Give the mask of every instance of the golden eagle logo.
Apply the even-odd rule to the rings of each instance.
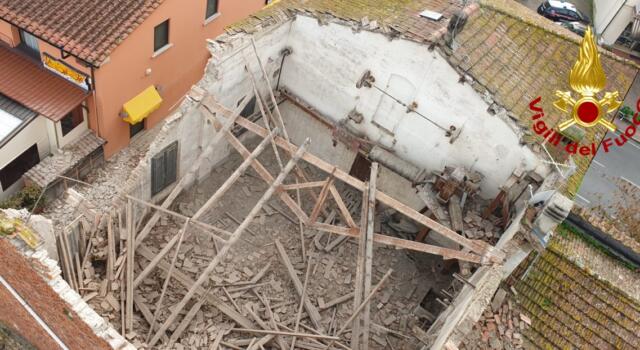
[[[585,127],[592,127],[600,123],[612,131],[616,131],[616,125],[604,118],[609,113],[616,110],[622,102],[618,100],[619,95],[618,91],[605,93],[603,98],[598,100],[596,95],[606,87],[606,77],[600,61],[600,55],[591,29],[589,26],[582,41],[578,59],[570,72],[569,83],[572,89],[580,95],[576,101],[572,96],[570,91],[556,91],[556,96],[560,99],[553,103],[555,107],[564,112],[571,112],[572,118],[559,124],[558,129],[562,131],[575,124]]]

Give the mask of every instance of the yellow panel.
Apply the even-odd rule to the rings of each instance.
[[[123,109],[127,116],[123,120],[133,125],[138,123],[148,116],[160,106],[163,101],[154,86],[150,86],[135,97],[124,104]]]

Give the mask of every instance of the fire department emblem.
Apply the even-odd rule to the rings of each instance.
[[[578,59],[570,72],[569,83],[573,91],[578,92],[577,100],[573,98],[571,91],[556,91],[556,95],[559,99],[553,105],[564,113],[571,113],[572,118],[559,124],[558,128],[561,132],[575,124],[585,127],[591,127],[601,124],[612,131],[616,131],[616,125],[606,119],[607,114],[616,110],[623,103],[618,100],[619,92],[605,92],[603,98],[598,100],[597,96],[606,86],[606,77],[600,61],[600,55],[590,26],[586,32],[581,44]]]

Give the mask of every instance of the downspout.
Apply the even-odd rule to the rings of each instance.
[[[94,111],[96,119],[96,122],[98,137],[102,137],[101,133],[100,122],[101,119],[99,115],[98,104],[97,84],[96,81],[94,71],[94,67],[92,64],[91,69],[91,77],[93,90],[94,102]]]

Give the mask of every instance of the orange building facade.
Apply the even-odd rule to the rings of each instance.
[[[214,38],[222,33],[224,27],[249,15],[265,6],[265,0],[163,0],[124,0],[101,2],[82,0],[70,0],[62,3],[54,0],[0,0],[0,45],[40,64],[42,68],[68,81],[84,92],[86,96],[77,108],[73,123],[84,123],[104,141],[104,156],[108,158],[126,146],[137,133],[153,127],[176,108],[187,91],[202,77],[209,55],[206,45],[206,38]],[[69,30],[64,21],[76,20],[79,30]],[[16,100],[22,104],[37,111],[37,102]],[[149,94],[156,98],[154,106],[145,106],[149,99]],[[135,125],[124,120],[143,119]],[[46,5],[52,6],[51,13],[47,13]],[[0,92],[10,97],[12,92]],[[136,105],[131,110],[126,107]]]

